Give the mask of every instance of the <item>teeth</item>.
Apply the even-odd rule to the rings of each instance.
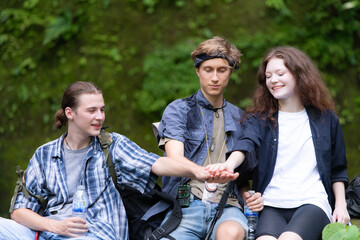
[[[282,88],[282,86],[277,86],[279,87],[273,87],[273,90],[276,90]]]

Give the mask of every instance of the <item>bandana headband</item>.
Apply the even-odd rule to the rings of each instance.
[[[204,54],[197,55],[194,60],[194,67],[197,68],[199,67],[201,63],[207,60],[208,60],[216,58],[222,58],[228,61],[229,65],[235,69],[239,69],[239,68],[235,62],[231,61],[221,53],[218,54],[213,56],[208,55],[204,53]]]

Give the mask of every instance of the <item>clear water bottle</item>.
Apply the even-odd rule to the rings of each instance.
[[[247,205],[245,203],[244,210],[244,214],[246,217],[248,221],[248,225],[247,238],[249,240],[254,240],[255,238],[255,233],[258,221],[258,213],[253,211],[249,209]],[[252,197],[255,193],[256,192],[252,190],[248,190],[249,193]]]
[[[87,194],[85,190],[85,186],[83,185],[79,185],[74,195],[73,204],[73,209],[72,209],[74,218],[75,217],[80,217],[86,220],[87,211],[88,205],[88,199]]]

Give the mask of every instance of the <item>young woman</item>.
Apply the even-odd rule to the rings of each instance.
[[[0,218],[0,239],[34,239],[35,231],[41,231],[40,239],[104,239],[108,240],[119,239],[128,239],[128,226],[125,210],[120,195],[112,181],[100,144],[97,137],[105,119],[105,105],[102,92],[90,82],[75,82],[66,89],[62,97],[61,108],[55,115],[56,127],[61,128],[68,124],[68,131],[59,138],[38,148],[29,163],[25,177],[26,189],[34,195],[39,195],[48,200],[47,205],[42,216],[38,213],[41,206],[37,200],[33,197],[26,198],[21,191],[15,199],[14,211],[11,216],[12,220]],[[142,192],[147,191],[153,187],[157,179],[157,175],[184,176],[205,180],[211,177],[211,173],[200,166],[182,163],[167,157],[160,157],[152,153],[148,153],[124,136],[116,133],[110,133],[113,142],[110,147],[110,153],[119,183],[130,185]],[[89,205],[87,212],[86,220],[72,216],[72,202],[77,185],[84,185],[87,193]],[[235,176],[228,173],[229,181]]]
[[[255,190],[263,194],[265,208],[261,211],[256,234],[259,240],[268,240],[279,239],[294,240],[301,239],[308,240],[321,238],[321,233],[324,226],[331,222],[348,223],[350,219],[346,207],[344,185],[348,181],[346,169],[347,164],[343,134],[336,114],[333,101],[321,78],[320,74],[310,59],[301,51],[293,47],[279,47],[270,50],[262,61],[258,73],[258,85],[253,96],[253,106],[247,110],[247,116],[244,122],[244,133],[237,142],[235,149],[245,154],[255,149],[258,157],[258,164],[253,177],[253,185]]]

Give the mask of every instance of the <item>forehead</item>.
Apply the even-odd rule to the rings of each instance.
[[[86,94],[81,94],[78,98],[78,107],[82,107],[86,108],[93,107],[100,107],[104,106],[104,102],[103,95],[100,93],[94,94],[90,94],[84,93]]]
[[[285,63],[284,65],[284,60],[280,58],[274,57],[272,58],[268,61],[268,62],[266,66],[266,71],[274,70],[278,69],[282,69],[286,68]]]
[[[213,58],[215,59],[210,59],[203,62],[200,66],[201,67],[210,67],[214,68],[223,67],[230,67],[228,61],[222,58]]]

